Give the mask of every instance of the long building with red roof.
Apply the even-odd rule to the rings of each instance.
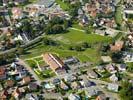
[[[43,53],[43,58],[44,60],[50,67],[54,72],[58,72],[58,70],[60,70],[65,71],[63,70],[65,66],[64,62],[57,56],[57,55],[49,53],[45,53],[44,55]]]

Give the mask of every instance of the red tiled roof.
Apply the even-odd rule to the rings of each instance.
[[[43,58],[45,62],[49,65],[50,65],[51,69],[55,71],[56,70],[59,68],[62,68],[64,65],[63,61],[57,56],[49,53],[47,53],[43,55]]]
[[[0,76],[5,74],[5,68],[1,67],[0,68]]]

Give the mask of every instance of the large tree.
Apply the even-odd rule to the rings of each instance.
[[[127,81],[123,82],[122,83],[122,89],[120,91],[120,96],[122,100],[133,100],[133,88],[132,84]]]

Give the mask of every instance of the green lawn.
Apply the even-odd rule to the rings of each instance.
[[[69,8],[68,4],[63,2],[61,1],[63,0],[56,0],[56,3],[60,5],[63,10],[68,10]]]
[[[81,26],[77,23],[79,22],[76,23],[71,26],[74,28],[75,28],[83,30],[85,28]]]
[[[30,67],[34,68],[36,66],[36,62],[32,60],[27,60],[26,62]]]
[[[42,71],[38,70],[40,69],[35,69],[34,71],[38,77],[42,80],[55,76],[56,74],[50,69]]]
[[[61,41],[65,43],[74,44],[85,42],[92,43],[103,42],[107,42],[111,41],[111,38],[109,37],[102,36],[95,34],[87,34],[83,32],[71,29],[70,29],[68,33],[53,35],[50,36],[51,38]]]
[[[61,57],[60,58],[64,59],[66,57],[70,56],[74,56],[78,58],[81,62],[84,62],[91,61],[96,63],[100,61],[100,55],[98,51],[98,46],[95,44],[96,45],[92,48],[89,48],[84,51],[79,52],[74,50],[73,51],[68,49],[68,46],[73,45],[77,45],[83,42],[94,43],[105,42],[110,42],[111,40],[111,38],[98,35],[94,34],[86,34],[86,33],[75,30],[69,29],[71,30],[67,33],[54,35],[48,35],[47,37],[54,39],[60,42],[62,44],[59,46],[47,46],[42,44],[38,46],[27,51],[28,53],[20,57],[23,59],[31,58],[34,57],[39,56],[44,53],[47,52],[49,52],[57,54],[57,55]],[[42,58],[38,58],[36,59],[40,59]]]
[[[119,3],[116,7],[115,16],[115,20],[118,25],[121,25],[123,21],[123,15],[122,4]]]

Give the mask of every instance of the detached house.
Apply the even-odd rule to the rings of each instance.
[[[13,19],[20,19],[24,17],[22,9],[17,7],[13,7],[12,10],[13,17],[12,15]]]
[[[6,100],[8,96],[9,95],[7,90],[3,90],[0,94],[0,99],[2,100]]]
[[[98,78],[98,74],[92,70],[93,71],[88,71],[87,73],[90,78],[96,78],[94,79]]]
[[[15,82],[12,80],[7,80],[5,84],[6,87],[10,87],[14,86]]]
[[[107,100],[107,98],[105,94],[101,94],[97,96],[96,100]]]
[[[108,90],[116,92],[118,92],[119,86],[116,84],[109,83],[107,87],[108,89]]]
[[[106,70],[111,73],[113,73],[111,74],[118,72],[115,70],[115,66],[113,64],[110,64],[106,65]]]
[[[21,3],[24,3],[30,1],[28,0],[2,0],[3,4],[3,5],[7,5],[10,1],[12,1],[17,5]]]
[[[118,77],[114,74],[108,78],[113,82],[117,82],[118,81]]]
[[[0,80],[2,80],[6,79],[7,75],[6,74],[5,68],[4,67],[0,67]]]
[[[61,80],[60,87],[64,90],[68,90],[70,88],[62,81]]]
[[[127,66],[125,65],[127,64],[118,64],[117,66],[119,71],[122,72],[126,71]]]
[[[110,45],[110,50],[115,52],[116,51],[121,51],[122,47],[123,49],[124,42],[122,41],[116,41],[114,45]]]
[[[27,76],[23,78],[22,82],[23,84],[27,84],[31,82],[31,80],[30,76]]]
[[[81,100],[80,96],[79,95],[73,94],[71,93],[68,97],[69,100]]]
[[[16,88],[12,94],[12,97],[13,95],[15,99],[19,99],[21,95],[21,93],[19,89],[20,88]]]

